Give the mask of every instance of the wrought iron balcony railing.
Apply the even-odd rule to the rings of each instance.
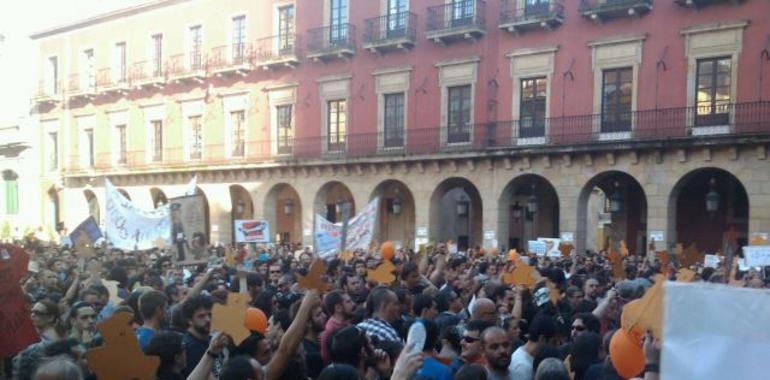
[[[416,33],[417,15],[411,12],[401,12],[368,19],[365,21],[364,44],[365,48],[377,51],[384,50],[391,48],[400,49],[413,47],[416,41]]]
[[[522,6],[518,0],[506,0],[499,20],[499,27],[507,30],[511,32],[519,32],[542,27],[548,29],[553,28],[563,23],[564,19],[564,7],[561,2],[554,0],[526,1]]]
[[[33,100],[34,102],[43,104],[48,103],[56,103],[60,101],[62,92],[60,83],[50,80],[40,80],[36,89]]]
[[[210,69],[217,75],[230,74],[244,74],[251,70],[254,58],[253,51],[253,47],[251,43],[242,42],[221,46],[213,48],[210,55],[208,63]]]
[[[170,57],[167,66],[169,76],[172,80],[181,81],[191,80],[192,81],[199,81],[206,77],[206,62],[204,54],[200,51],[192,51],[187,53],[177,54]]]
[[[351,24],[345,23],[343,24],[336,24],[319,28],[309,29],[307,36],[308,40],[307,47],[307,54],[309,58],[316,60],[323,60],[329,58],[352,56],[355,52],[355,26]]]
[[[674,2],[682,6],[694,7],[697,8],[704,7],[710,5],[722,3],[728,3],[736,5],[744,1],[745,0],[674,0]]]
[[[444,5],[428,7],[427,37],[437,42],[447,42],[459,39],[475,39],[480,37],[486,33],[485,13],[486,5],[483,0],[456,0]]]
[[[158,64],[157,62],[139,61],[132,64],[129,74],[129,80],[132,86],[143,87],[159,87],[166,83],[166,72],[163,71],[163,66]]]
[[[299,46],[301,42],[299,36],[293,33],[291,34],[281,34],[260,39],[255,42],[255,61],[257,65],[265,68],[294,67],[299,64],[300,52]]]
[[[68,90],[69,96],[74,98],[83,97],[89,97],[96,94],[96,73],[86,73],[83,75],[76,73],[70,75]]]
[[[628,16],[637,16],[649,12],[652,8],[653,4],[653,0],[581,0],[579,10],[583,16],[588,17],[594,20],[599,21],[610,18]]]
[[[202,165],[229,165],[275,161],[361,158],[392,154],[411,155],[470,153],[509,149],[536,144],[543,149],[558,149],[579,145],[602,144],[636,144],[648,142],[690,143],[712,138],[739,137],[770,137],[770,101],[721,105],[714,107],[688,107],[638,111],[617,115],[592,114],[546,118],[529,118],[518,120],[468,124],[458,128],[444,126],[436,127],[387,131],[378,133],[349,133],[320,136],[295,136],[287,135],[273,139],[245,141],[238,149],[238,160],[233,160],[234,146],[222,144],[203,145],[195,150],[201,159],[191,158],[191,148],[167,147],[155,152],[148,152],[144,150],[128,151],[125,168],[143,170],[187,168]],[[113,159],[96,159],[96,170],[112,171]],[[79,170],[76,161],[66,169],[68,174],[76,176]],[[154,162],[152,158],[162,158],[161,162]]]

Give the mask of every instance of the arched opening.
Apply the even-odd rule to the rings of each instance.
[[[232,229],[231,237],[233,244],[235,241],[235,228],[234,226],[235,220],[248,219],[253,219],[254,215],[254,209],[251,197],[248,191],[243,187],[239,185],[231,185],[229,189],[231,202],[231,231]]]
[[[431,197],[430,210],[430,238],[441,241],[452,240],[456,242],[459,250],[464,250],[482,243],[482,203],[480,195],[475,186],[468,179],[455,177],[442,181],[434,191]]]
[[[97,224],[101,224],[100,213],[100,209],[98,200],[95,194],[89,189],[84,190],[84,195],[88,205],[89,215],[93,217]]]
[[[669,219],[669,234],[671,243],[681,243],[685,246],[695,243],[700,250],[710,253],[722,251],[733,235],[739,247],[748,243],[749,199],[743,184],[732,174],[724,170],[716,168],[703,168],[692,171],[681,178],[673,188],[669,201],[670,213],[675,219],[673,224]]]
[[[127,191],[121,188],[118,188],[117,191],[124,196],[127,200],[131,201],[131,198]]]
[[[57,232],[61,229],[60,222],[60,206],[58,193],[55,188],[51,187],[48,191],[48,196],[47,215],[46,219],[51,230]]]
[[[19,208],[18,174],[12,170],[6,170],[2,172],[3,187],[2,185],[3,203],[4,207],[0,208],[0,212],[4,213],[7,215],[14,215],[18,214]]]
[[[319,214],[324,216],[328,220],[334,223],[342,222],[346,206],[348,209],[348,215],[352,218],[356,213],[354,198],[348,187],[342,183],[337,181],[332,181],[325,184],[320,188],[316,194],[314,204],[314,208]]]
[[[510,181],[501,194],[499,201],[498,238],[499,244],[511,248],[515,248],[520,251],[526,249],[528,240],[535,240],[539,237],[559,238],[559,203],[557,194],[554,188],[548,180],[538,175],[526,174],[517,177]]]
[[[278,238],[276,243],[283,244],[294,244],[302,242],[302,205],[297,191],[290,185],[282,183],[274,186],[269,191],[265,200],[264,211],[265,216],[269,223],[271,230]]]
[[[581,191],[578,202],[577,244],[579,249],[601,250],[607,247],[614,249],[618,249],[620,242],[624,241],[631,254],[642,254],[646,252],[647,224],[647,202],[645,193],[641,186],[635,178],[626,173],[618,171],[609,171],[598,174],[589,181]]]
[[[154,187],[150,189],[151,198],[154,206],[156,208],[157,208],[168,203],[168,200],[165,194],[161,189]]]
[[[415,207],[413,195],[407,186],[403,183],[397,180],[387,180],[377,185],[370,198],[379,197],[379,203],[376,234],[375,237],[378,241],[393,241],[396,246],[409,247],[413,246],[415,235]]]

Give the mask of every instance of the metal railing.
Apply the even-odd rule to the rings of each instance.
[[[579,8],[580,12],[595,11],[593,12],[609,11],[638,6],[652,6],[654,0],[581,0]]]
[[[255,55],[255,59],[258,64],[267,62],[276,61],[292,58],[298,58],[299,54],[299,45],[301,42],[298,35],[294,34],[285,34],[283,35],[276,35],[264,38],[258,39],[254,45]]]
[[[174,76],[180,76],[198,73],[206,70],[206,62],[203,53],[199,51],[194,51],[180,54],[172,55],[169,59],[167,66],[168,74]]]
[[[620,141],[630,143],[649,141],[668,141],[709,138],[700,130],[721,129],[719,136],[770,136],[770,101],[731,104],[717,107],[685,107],[629,112],[627,125],[616,124],[609,128],[601,123],[607,116],[600,114],[593,114],[547,118],[514,120],[469,124],[451,132],[447,126],[369,133],[332,134],[325,136],[287,136],[270,139],[243,142],[242,157],[232,157],[234,147],[230,145],[212,144],[202,146],[202,160],[188,158],[190,150],[179,147],[163,147],[161,162],[152,162],[153,153],[144,150],[128,151],[126,167],[131,169],[180,168],[202,165],[228,165],[274,161],[361,158],[388,154],[411,155],[484,152],[492,150],[517,148],[520,139],[542,138],[540,145],[543,149],[589,144],[618,144],[617,140],[605,141],[603,134],[627,134]],[[114,163],[110,157],[96,160],[96,169],[110,170]],[[79,170],[77,165],[71,165],[66,171],[75,173]],[[705,115],[727,115],[713,118],[698,118]]]
[[[209,61],[208,60],[209,67],[216,70],[230,68],[240,67],[252,64],[253,60],[253,47],[251,43],[243,42],[245,43],[235,43],[216,47],[212,49]]]
[[[334,53],[340,50],[355,50],[355,29],[354,25],[347,23],[342,24],[336,24],[324,27],[309,29],[307,36],[308,40],[307,49],[308,53],[313,54],[319,54]]]
[[[124,71],[119,70],[119,71],[116,75],[111,68],[103,68],[98,71],[96,79],[96,86],[99,88],[106,88],[116,86],[123,84],[127,84],[128,80],[126,76]]]
[[[132,84],[139,83],[146,81],[154,80],[159,81],[165,80],[166,74],[165,72],[157,70],[157,65],[154,63],[146,61],[140,61],[132,64],[131,69],[129,73],[129,80]]]
[[[443,5],[429,7],[428,12],[427,31],[432,32],[447,31],[455,29],[463,29],[469,27],[485,28],[485,2],[482,0],[456,0],[451,3]]]
[[[53,82],[48,80],[40,80],[36,88],[35,94],[35,98],[40,99],[50,97],[61,94],[61,84],[57,82]]]
[[[554,0],[543,1],[531,3],[526,1],[522,7],[518,0],[506,0],[503,7],[499,20],[500,24],[505,24],[521,22],[531,20],[538,20],[564,16],[564,7],[561,2]]]
[[[83,76],[77,73],[70,75],[69,80],[68,92],[73,93],[77,93],[95,91],[96,89],[96,76],[92,74]]]
[[[381,44],[390,41],[407,39],[414,42],[416,38],[416,33],[417,15],[411,12],[398,12],[400,13],[390,14],[365,20],[364,43],[373,44]]]

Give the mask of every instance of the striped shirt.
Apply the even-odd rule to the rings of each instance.
[[[373,317],[365,320],[357,325],[358,328],[364,331],[369,338],[380,342],[385,341],[403,342],[394,328],[386,321],[377,317]]]

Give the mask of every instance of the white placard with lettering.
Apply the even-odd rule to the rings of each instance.
[[[428,228],[424,226],[419,226],[421,227],[417,227],[416,232],[416,236],[419,237],[427,238],[428,236]]]
[[[704,258],[704,265],[705,267],[716,268],[718,267],[720,262],[721,262],[721,257],[716,255],[710,254],[706,254]]]
[[[484,240],[491,240],[495,239],[495,231],[493,230],[485,230],[484,233]]]
[[[746,264],[749,266],[770,266],[770,246],[748,246],[743,248],[744,255],[746,259]]]
[[[664,241],[664,235],[663,231],[658,231],[660,230],[656,231],[650,231],[649,234],[649,240],[652,241],[656,241],[660,242]]]

